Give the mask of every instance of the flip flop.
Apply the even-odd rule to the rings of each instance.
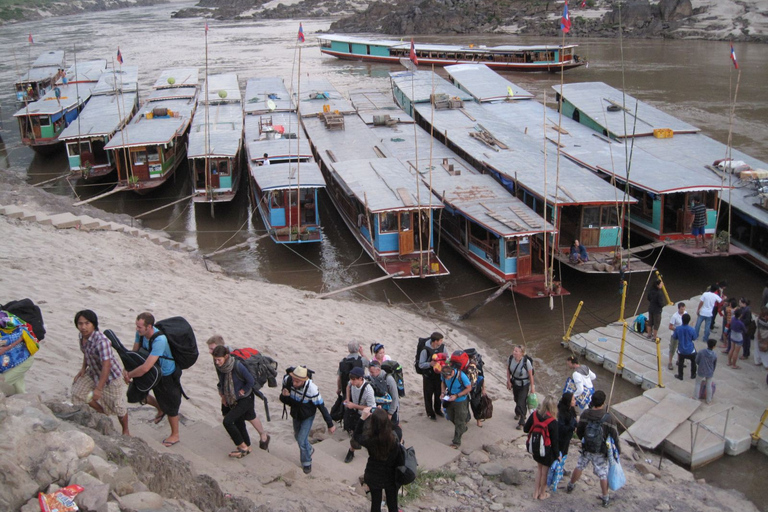
[[[162,441],[162,445],[166,447],[171,447],[180,442],[179,440],[171,442],[166,440],[165,440]]]
[[[267,433],[267,440],[262,442],[263,441],[259,441],[259,448],[266,451],[269,451],[269,444],[271,440],[271,436]]]
[[[155,417],[152,421],[154,424],[158,424],[164,419],[165,415],[165,413],[161,413]]]

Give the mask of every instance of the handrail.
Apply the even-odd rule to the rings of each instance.
[[[766,420],[768,420],[768,407],[762,415],[759,423],[755,431],[751,435],[753,441],[757,441],[761,438],[760,436],[760,432],[762,428],[766,424]]]

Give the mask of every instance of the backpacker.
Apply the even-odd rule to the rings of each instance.
[[[474,360],[476,367],[481,373],[484,367],[484,362],[480,353],[474,348],[469,348],[465,349],[465,353],[469,356],[470,360]]]
[[[522,364],[526,368],[526,362],[530,363],[531,370],[531,374],[535,376],[535,371],[533,359],[529,355],[525,354],[520,361],[513,369],[512,364],[514,358],[512,354],[509,356],[507,366],[514,381],[515,380],[514,376],[517,372],[518,367]],[[525,380],[529,380],[528,375],[522,379],[523,385]]]
[[[402,464],[397,466],[395,476],[397,485],[400,486],[407,485],[415,481],[417,474],[417,469],[418,463],[415,454],[415,450],[413,447],[405,448],[404,444],[398,443],[400,454]]]
[[[465,351],[461,350],[457,350],[452,353],[450,359],[450,363],[453,368],[463,371],[465,371],[469,363],[469,357]]]
[[[349,375],[352,369],[356,367],[364,368],[363,362],[362,358],[357,356],[354,358],[344,358],[339,364],[339,372],[341,384],[341,390],[342,394],[346,394],[346,390],[349,382]]]
[[[153,340],[160,335],[165,335],[168,341],[172,357],[176,365],[182,370],[187,369],[195,363],[199,354],[195,334],[190,324],[182,317],[177,316],[160,321],[155,323],[156,331],[149,340],[149,352],[151,353]],[[159,357],[167,359],[163,356]]]
[[[397,361],[392,360],[388,360],[381,364],[382,370],[393,377],[397,386],[398,392],[398,396],[402,397],[406,396],[404,385],[404,381],[403,368]]]
[[[131,371],[144,364],[149,353],[142,349],[138,352],[127,350],[113,331],[107,328],[103,333],[110,341],[112,346],[117,353],[126,371]],[[158,359],[152,367],[142,376],[133,378],[131,385],[141,394],[146,395],[159,381],[161,377],[160,363]],[[136,395],[134,398],[141,398]]]
[[[604,422],[610,417],[607,413],[599,420],[588,421],[585,428],[584,436],[582,439],[583,448],[585,452],[594,453],[607,453],[606,440],[604,428]]]
[[[30,325],[32,329],[32,333],[39,342],[44,339],[46,332],[42,315],[40,308],[30,299],[26,298],[21,300],[11,301],[4,305],[0,306],[0,310],[6,311],[14,315]]]
[[[350,408],[346,408],[343,420],[343,427],[346,432],[354,432],[361,418],[361,414],[358,410]],[[361,405],[366,387],[371,383],[365,380],[360,389],[357,401],[357,405]],[[351,398],[351,391],[350,393],[350,400]]]
[[[552,446],[548,428],[548,425],[556,419],[552,416],[547,417],[544,421],[540,421],[538,415],[538,411],[534,411],[532,415],[533,417],[533,424],[529,432],[526,444],[527,451],[532,454],[537,454],[544,458],[546,451],[546,447]]]
[[[429,374],[429,369],[425,370],[420,368],[419,364],[420,362],[420,354],[424,351],[426,347],[426,343],[431,340],[431,337],[422,338],[420,336],[418,339],[417,347],[414,364],[415,370],[418,374]],[[428,360],[431,355],[432,354],[428,353]]]
[[[304,402],[308,388],[306,385],[312,378],[314,374],[313,370],[307,368],[307,381],[304,382],[304,391],[301,398],[301,402],[291,408],[291,417],[295,418],[301,421],[313,416],[316,411],[316,407],[314,403],[310,402],[305,404]],[[293,386],[291,374],[297,368],[293,366],[287,368],[286,369],[286,373],[283,377],[282,382],[282,389],[286,389],[291,390]],[[288,417],[287,406],[283,400],[284,398],[281,393],[280,399],[283,403],[282,419],[286,419]]]
[[[240,361],[254,378],[255,382],[254,391],[258,391],[266,384],[270,387],[277,387],[276,379],[278,366],[278,363],[269,357],[259,353],[254,349],[247,348],[234,350],[230,353]]]

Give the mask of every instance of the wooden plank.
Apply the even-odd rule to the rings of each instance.
[[[473,314],[478,310],[484,306],[491,302],[500,296],[504,291],[512,286],[512,281],[508,281],[497,290],[492,295],[487,298],[481,303],[477,305],[459,317],[459,320],[464,320]]]
[[[410,193],[407,189],[403,187],[399,187],[397,190],[398,195],[402,201],[405,206],[414,206],[414,202]]]
[[[128,189],[128,187],[122,186],[118,186],[113,189],[109,191],[104,193],[85,200],[74,203],[73,202],[73,206],[78,206],[83,205],[113,194],[119,192],[123,191]]]
[[[354,285],[346,287],[330,292],[315,297],[319,299],[324,299],[339,293],[350,290],[370,284],[381,281],[394,278],[404,274],[403,270],[396,273],[391,274],[370,280]]]

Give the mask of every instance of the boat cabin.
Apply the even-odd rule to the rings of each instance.
[[[36,101],[43,97],[53,86],[55,82],[61,75],[65,68],[65,51],[53,51],[45,52],[39,56],[33,63],[29,70],[17,78],[15,85],[16,102],[23,104]]]

